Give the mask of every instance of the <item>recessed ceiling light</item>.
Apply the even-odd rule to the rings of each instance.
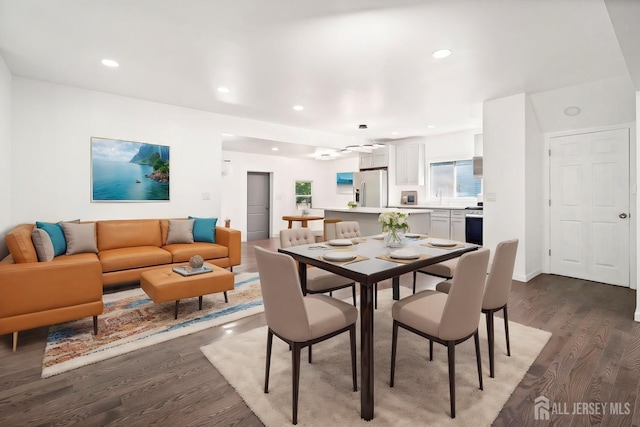
[[[575,106],[569,106],[571,107],[567,107],[564,111],[564,114],[568,116],[576,116],[580,114],[581,113],[581,109],[579,107]]]
[[[441,50],[437,50],[432,53],[432,57],[436,59],[440,59],[448,57],[452,52],[451,50],[447,49],[439,49]]]
[[[217,91],[221,93],[229,93],[230,91],[231,90],[227,87],[221,86],[217,88]]]
[[[429,125],[426,127],[430,129],[435,128],[435,125]]]
[[[305,109],[304,108],[302,105],[296,105],[292,108],[297,111],[301,111]]]
[[[275,151],[279,151],[279,148],[275,147],[274,147],[270,150]]]
[[[399,133],[397,132],[392,132],[392,135],[396,135]]]
[[[233,136],[235,135],[233,134],[227,133],[223,133],[220,135],[225,136],[230,136],[228,137]]]
[[[106,66],[115,68],[119,66],[119,63],[114,60],[108,59],[102,59],[101,63]]]

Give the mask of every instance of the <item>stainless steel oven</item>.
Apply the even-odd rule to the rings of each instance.
[[[465,239],[467,243],[471,243],[479,245],[483,244],[483,206],[467,207],[466,209],[465,224]]]

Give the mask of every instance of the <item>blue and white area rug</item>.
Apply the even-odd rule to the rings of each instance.
[[[43,362],[42,379],[77,368],[159,343],[243,318],[264,311],[258,273],[242,273],[235,276],[235,290],[227,292],[229,303],[225,303],[223,293],[207,295],[203,296],[203,310],[198,310],[198,297],[180,301],[178,319],[174,319],[175,302],[156,304],[139,288],[103,296],[104,312],[98,318],[98,335],[93,335],[93,321],[91,317],[52,326],[49,331]]]

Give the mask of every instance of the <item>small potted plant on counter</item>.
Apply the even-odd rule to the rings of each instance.
[[[224,218],[225,227],[228,228],[230,228],[230,222],[231,222],[230,218],[226,217],[227,218]]]
[[[349,201],[347,204],[349,208],[355,208],[357,207],[357,203],[353,201]]]

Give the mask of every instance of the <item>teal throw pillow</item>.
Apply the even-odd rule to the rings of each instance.
[[[66,254],[67,248],[66,240],[62,226],[58,223],[53,224],[36,221],[36,227],[45,231],[49,236],[51,240],[53,246],[54,252],[54,256]]]
[[[189,219],[194,219],[193,233],[194,241],[199,242],[206,242],[215,243],[215,233],[217,218],[201,218],[193,217],[189,216]]]

